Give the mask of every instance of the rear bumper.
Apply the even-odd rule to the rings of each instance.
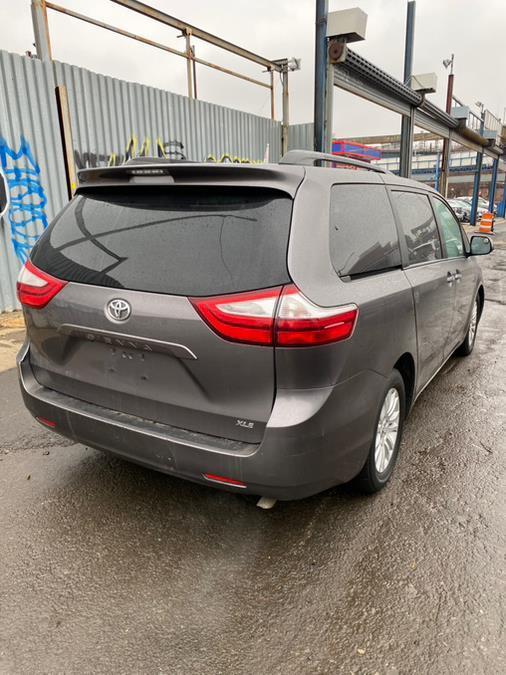
[[[279,390],[263,440],[260,444],[251,444],[210,436],[160,424],[84,402],[42,386],[35,380],[25,348],[18,357],[19,378],[25,405],[33,416],[49,419],[56,424],[55,431],[73,440],[117,455],[150,468],[206,485],[285,500],[303,498],[353,478],[363,467],[372,438],[376,408],[385,381],[380,375],[367,370],[334,387],[305,390]],[[246,483],[247,488],[222,486],[204,479],[203,473],[229,477]]]

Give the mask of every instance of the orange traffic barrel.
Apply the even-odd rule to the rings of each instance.
[[[479,232],[482,233],[490,234],[493,232],[494,222],[494,214],[489,212],[485,212],[482,216],[480,220],[479,227]]]

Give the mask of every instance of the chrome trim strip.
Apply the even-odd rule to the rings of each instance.
[[[98,335],[99,341],[118,347],[124,347],[146,352],[152,351],[172,354],[174,357],[197,360],[195,353],[185,345],[132,335],[83,326],[65,323],[58,326],[58,331],[64,334],[81,337],[90,341],[95,341]],[[120,344],[123,342],[128,343],[132,344]],[[112,341],[118,341],[116,344]]]

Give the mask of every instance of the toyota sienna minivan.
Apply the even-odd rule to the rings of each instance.
[[[471,353],[484,304],[483,278],[474,256],[491,252],[490,239],[474,235],[469,242],[447,202],[434,189],[360,162],[304,151],[289,151],[278,164],[238,165],[134,160],[120,167],[81,170],[76,195],[40,237],[18,279],[18,296],[26,318],[27,339],[18,357],[21,388],[26,406],[40,423],[69,438],[163,472],[200,483],[274,499],[299,499],[354,478],[365,492],[379,491],[391,477],[399,450],[404,420],[420,393],[456,349],[463,356]]]

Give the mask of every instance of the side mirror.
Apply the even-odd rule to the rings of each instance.
[[[470,251],[471,255],[485,255],[490,254],[493,250],[493,246],[492,242],[488,237],[484,236],[472,236],[470,242]]]

